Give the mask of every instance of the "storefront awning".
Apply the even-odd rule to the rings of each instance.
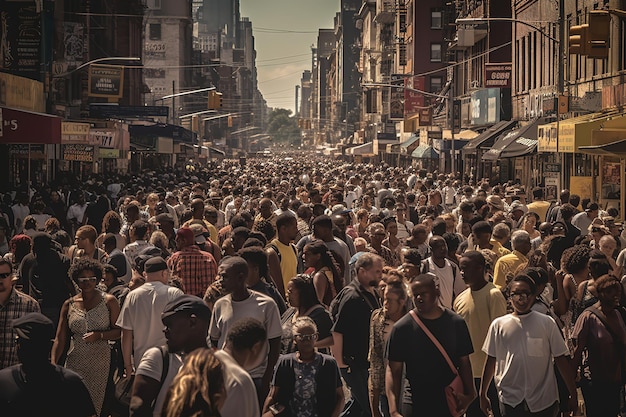
[[[507,130],[512,128],[518,121],[502,121],[497,123],[486,130],[470,141],[463,149],[463,153],[475,153],[477,149],[482,148],[488,148],[494,143],[496,138],[503,132]]]
[[[420,145],[422,146],[419,146],[412,152],[411,157],[417,159],[438,159],[439,155],[432,146]]]
[[[43,113],[32,112],[5,107],[0,107],[0,144],[61,144],[61,118],[56,116]]]
[[[400,147],[403,148],[407,148],[414,143],[419,140],[419,136],[413,135],[410,138],[400,144]]]
[[[500,135],[493,146],[483,155],[482,159],[494,161],[503,158],[508,158],[524,156],[534,152],[537,146],[537,130],[538,126],[546,123],[545,118],[537,118],[528,124],[518,129],[506,132]]]
[[[586,146],[582,146],[579,148],[580,152],[587,154],[602,155],[613,156],[617,156],[621,158],[626,158],[626,139],[622,139],[609,143],[600,145]]]
[[[154,152],[157,150],[153,147],[144,145],[130,142],[130,148],[132,151],[147,152]]]
[[[351,148],[348,150],[351,155],[370,156],[374,156],[373,151],[373,142],[370,142]]]
[[[212,154],[216,154],[219,156],[223,157],[225,156],[225,152],[217,148],[211,147],[209,147],[209,152]]]

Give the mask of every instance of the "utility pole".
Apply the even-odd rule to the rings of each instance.
[[[296,84],[295,89],[295,112],[294,116],[297,116],[299,112],[299,90],[300,86]]]
[[[451,171],[453,175],[456,175],[455,153],[454,132],[455,125],[454,112],[454,68],[450,67],[448,70],[448,77],[450,85],[448,93],[448,99],[449,123],[451,134],[451,149],[450,153],[451,159]],[[445,155],[444,157],[444,171],[445,169]]]

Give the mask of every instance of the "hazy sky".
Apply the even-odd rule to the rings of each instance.
[[[295,86],[299,84],[303,70],[311,69],[311,46],[316,43],[318,28],[333,28],[333,19],[339,8],[340,0],[240,0],[242,17],[248,17],[252,23],[257,55],[257,64],[259,88],[270,107],[288,108],[295,112]]]

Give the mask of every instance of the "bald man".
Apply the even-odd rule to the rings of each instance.
[[[411,281],[410,286],[416,308],[393,325],[389,338],[387,351],[386,392],[389,403],[389,411],[391,415],[399,412],[405,416],[427,415],[431,417],[450,416],[445,394],[445,387],[455,378],[450,367],[440,351],[418,324],[419,320],[428,329],[441,345],[456,367],[463,382],[463,392],[457,392],[457,409],[465,411],[476,395],[469,356],[473,351],[472,343],[467,326],[462,317],[450,310],[442,307],[439,303],[440,293],[433,274],[419,274]],[[406,376],[411,386],[412,403],[420,406],[411,409],[402,408],[401,383],[404,365],[406,368]],[[414,354],[419,349],[420,355]]]

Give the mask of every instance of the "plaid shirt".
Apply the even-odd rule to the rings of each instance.
[[[6,304],[0,306],[0,370],[13,365],[19,363],[15,347],[16,334],[12,326],[12,321],[27,313],[34,312],[40,312],[40,307],[35,299],[13,288]]]
[[[215,280],[217,273],[217,265],[215,260],[211,254],[200,250],[196,245],[186,247],[175,253],[168,259],[167,263],[172,273],[181,279],[185,293],[195,295],[202,298],[206,290]]]

